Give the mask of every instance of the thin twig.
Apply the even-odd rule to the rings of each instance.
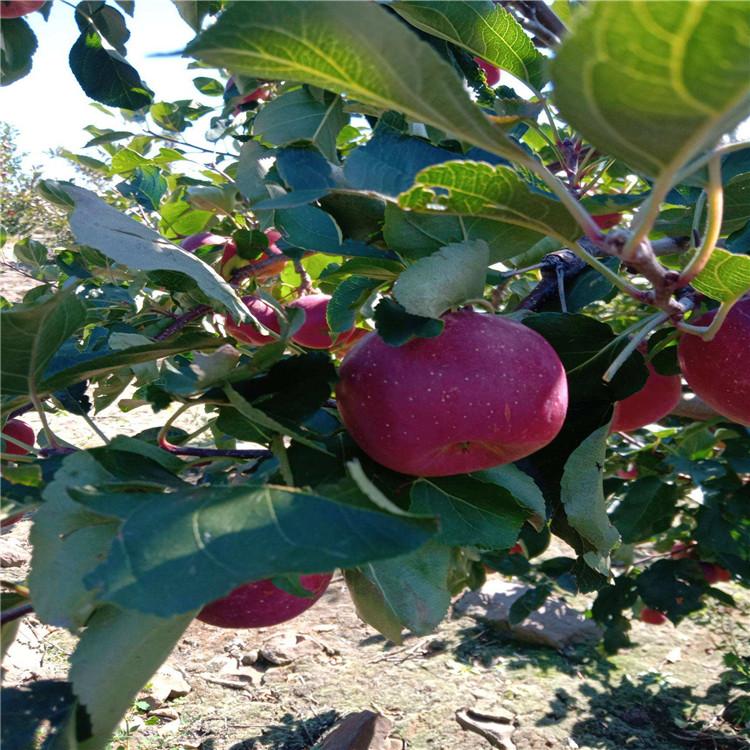
[[[211,312],[213,308],[208,305],[199,305],[181,315],[169,326],[163,331],[155,337],[154,341],[163,341],[170,338],[181,330],[193,321],[206,315]]]
[[[31,603],[23,603],[5,610],[0,613],[0,624],[4,625],[32,613],[34,609]]]

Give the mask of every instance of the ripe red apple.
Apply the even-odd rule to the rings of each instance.
[[[474,60],[480,68],[484,71],[486,80],[488,86],[493,87],[499,83],[501,75],[501,71],[494,65],[486,61],[479,57],[474,57]]]
[[[620,223],[622,217],[620,213],[610,213],[601,215],[593,216],[592,218],[599,228],[605,230],[613,227]]]
[[[194,252],[199,248],[205,245],[224,245],[230,239],[226,237],[217,235],[209,231],[204,231],[189,236],[183,239],[180,244],[181,248],[189,252]]]
[[[618,469],[616,472],[616,476],[621,479],[626,480],[633,480],[638,478],[639,474],[638,467],[634,464],[629,464],[626,469]]]
[[[5,19],[16,18],[27,15],[39,9],[44,5],[46,0],[2,0],[0,3],[0,17]]]
[[[644,607],[640,613],[640,620],[647,624],[658,625],[666,623],[668,618],[661,612],[652,608]]]
[[[230,315],[225,318],[225,327],[228,333],[239,341],[255,345],[262,345],[270,343],[278,339],[270,335],[264,333],[253,323],[237,323]],[[259,297],[248,296],[243,298],[244,303],[257,320],[270,330],[279,333],[280,327],[276,310],[267,302]]]
[[[283,256],[282,251],[274,244],[281,238],[281,234],[275,230],[269,229],[265,233],[269,243],[268,249],[257,259],[249,260],[237,256],[237,248],[234,240],[227,241],[220,263],[221,273],[225,279],[230,279],[235,270],[248,266],[258,266],[260,262],[277,255],[281,256],[278,261],[263,267],[255,273],[255,278],[261,282],[281,273],[289,260]]]
[[[341,334],[337,340],[333,350],[340,356],[345,355],[358,341],[366,336],[371,331],[361,328],[355,328],[348,333]]]
[[[678,353],[681,370],[691,389],[710,406],[730,420],[750,427],[750,296],[746,296],[734,305],[713,340],[705,341],[697,335],[684,334],[679,342]],[[690,324],[703,326],[708,325],[716,314],[713,310]]]
[[[326,316],[328,304],[331,299],[330,295],[319,293],[301,296],[286,306],[305,310],[305,321],[292,337],[294,342],[307,348],[316,349],[329,349],[336,343],[348,343],[354,333],[347,331],[337,335],[335,341],[332,339]]]
[[[713,563],[701,562],[700,564],[705,580],[712,585],[718,582],[723,582],[730,581],[732,577],[732,574],[724,568]]]
[[[211,603],[202,609],[197,618],[202,621],[218,627],[231,628],[257,628],[271,626],[293,619],[314,605],[324,593],[333,577],[331,573],[300,576],[301,585],[313,594],[312,598],[300,597],[290,594],[274,585],[270,579],[249,583],[239,587],[226,596]]]
[[[444,315],[445,327],[439,337],[415,339],[400,347],[389,346],[376,334],[370,334],[355,345],[342,361],[336,399],[343,422],[355,441],[371,458],[398,472],[423,476],[444,476],[471,472],[514,461],[541,449],[557,435],[565,418],[568,399],[565,371],[554,349],[539,334],[520,324],[498,316],[465,310]]]
[[[25,421],[16,418],[8,420],[2,429],[2,434],[18,440],[32,447],[35,442],[35,431]],[[29,451],[9,441],[3,441],[3,453],[15,455],[26,455]]]
[[[667,376],[659,374],[653,367],[651,363],[647,361],[648,377],[643,388],[622,401],[616,402],[611,427],[611,432],[628,432],[662,419],[674,409],[681,397],[681,381],[679,376]]]

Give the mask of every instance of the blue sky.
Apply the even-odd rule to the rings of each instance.
[[[39,44],[31,73],[21,80],[0,89],[0,118],[16,127],[20,132],[18,143],[20,150],[29,153],[26,163],[41,165],[46,178],[71,178],[73,171],[64,159],[51,159],[45,153],[49,148],[63,147],[71,151],[94,154],[93,150],[83,152],[82,147],[91,136],[82,129],[90,123],[105,128],[126,129],[114,109],[115,117],[108,117],[90,105],[90,101],[80,88],[68,65],[68,54],[79,33],[74,18],[74,9],[60,0],[54,0],[48,23],[38,12],[25,17],[36,33]],[[199,75],[211,75],[212,71],[187,70],[189,60],[179,57],[153,57],[157,54],[178,51],[194,36],[192,29],[184,22],[170,0],[139,0],[135,4],[135,16],[125,18],[131,35],[127,45],[127,59],[139,72],[142,78],[156,94],[156,101],[192,98],[214,106],[221,103],[217,97],[202,97],[191,81]],[[204,144],[197,127],[187,136],[188,140]]]

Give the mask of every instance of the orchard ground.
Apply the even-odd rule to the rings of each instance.
[[[512,738],[519,750],[568,750],[575,747],[596,750],[672,750],[679,748],[730,750],[750,745],[719,718],[729,694],[720,681],[723,651],[746,639],[750,630],[750,593],[736,585],[718,584],[736,598],[740,610],[731,612],[713,604],[677,627],[633,622],[633,647],[607,659],[591,647],[564,654],[507,641],[469,618],[449,618],[430,637],[408,637],[402,646],[393,646],[358,619],[339,577],[316,606],[288,624],[256,630],[223,630],[194,621],[167,662],[183,671],[192,689],[188,695],[162,705],[162,717],[150,715],[145,703],[133,706],[111,746],[113,750],[200,748],[204,750],[308,750],[345,714],[366,709],[379,711],[395,723],[394,734],[406,740],[410,748],[479,750],[491,747],[485,739],[462,730],[454,718],[458,709],[488,703],[516,714],[518,726]],[[44,626],[30,617],[6,660],[5,686],[30,678],[63,678],[76,640],[66,632]],[[243,677],[218,671],[236,658],[250,661],[267,641],[286,632],[308,640],[301,656],[287,666],[273,666],[261,660],[242,668]],[[106,434],[127,434],[164,424],[166,411],[155,414],[147,406],[126,414],[111,406],[96,421]],[[52,426],[81,448],[96,445],[98,440],[79,417],[52,415]],[[19,300],[31,281],[4,268],[0,273],[4,295]],[[25,546],[29,523],[14,526],[8,535]],[[27,571],[11,567],[2,577],[20,581]],[[569,603],[585,610],[587,597],[569,598]],[[547,554],[552,556],[566,552],[557,540]],[[27,415],[30,425],[39,430],[35,416]],[[182,421],[178,424],[190,429],[197,425]],[[218,683],[237,682],[240,689]],[[13,666],[14,660],[23,662],[25,669]]]

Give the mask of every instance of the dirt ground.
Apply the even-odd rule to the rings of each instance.
[[[378,711],[394,722],[393,735],[404,739],[408,748],[487,750],[489,741],[461,729],[455,718],[456,710],[480,704],[513,713],[516,726],[512,739],[518,750],[675,750],[682,748],[726,750],[750,746],[719,718],[728,694],[720,683],[722,650],[730,642],[746,644],[750,621],[750,596],[734,584],[721,584],[742,602],[740,613],[713,608],[675,629],[671,624],[656,627],[634,622],[634,647],[608,659],[592,646],[568,653],[511,642],[469,618],[449,618],[428,638],[409,637],[401,647],[390,644],[357,618],[340,577],[316,606],[287,625],[249,631],[220,630],[194,621],[167,662],[182,673],[191,690],[156,707],[147,690],[135,704],[117,734],[111,750],[193,750],[309,750],[345,714],[366,709]],[[4,661],[4,686],[32,679],[63,677],[75,639],[65,632],[50,628],[28,617]],[[114,405],[96,421],[106,434],[131,433],[164,423],[164,411],[153,415],[148,408],[123,415]],[[82,448],[100,441],[81,419],[62,414],[52,416],[52,426]],[[289,664],[275,665],[261,654],[282,637],[296,644]],[[27,281],[10,276],[0,272],[3,294],[14,300]],[[14,526],[1,540],[26,548],[27,522]],[[23,580],[25,566],[3,569],[5,580]],[[585,599],[573,602],[585,609]]]

